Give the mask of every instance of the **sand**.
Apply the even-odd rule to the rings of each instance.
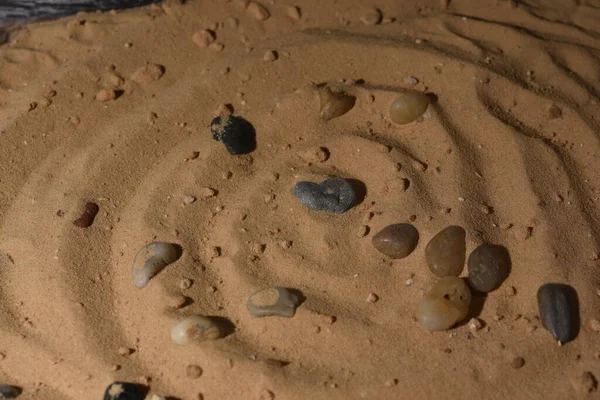
[[[242,1],[176,1],[118,13],[84,13],[57,21],[33,23],[14,33],[0,51],[0,382],[23,387],[22,399],[98,399],[113,380],[149,383],[152,392],[184,399],[563,399],[584,398],[582,380],[600,376],[600,336],[592,327],[600,312],[599,108],[600,96],[600,4],[596,1],[376,1],[382,19],[362,1],[264,1],[268,19],[259,8],[244,9]],[[420,329],[413,316],[422,295],[438,280],[427,268],[423,250],[430,238],[449,224],[466,228],[468,253],[484,241],[506,246],[512,258],[512,272],[498,290],[474,300],[472,315],[480,319],[482,329],[464,324],[449,331],[432,333]],[[582,327],[577,340],[560,347],[540,324],[536,299],[537,288],[548,281],[571,284],[579,294]],[[346,214],[332,215],[307,209],[292,194],[297,180],[320,181],[330,175],[362,181],[366,197]],[[254,124],[258,147],[250,155],[232,156],[210,136],[210,120],[228,108]],[[233,329],[224,339],[193,346],[179,346],[170,341],[170,329],[177,321],[193,313],[227,318]],[[300,290],[305,299],[293,318],[252,318],[246,307],[247,296],[270,285]],[[177,243],[183,255],[141,289],[134,287],[130,270],[137,250],[153,240]],[[410,221],[419,229],[420,243],[410,257],[392,262],[373,248],[370,238],[388,224]],[[418,122],[398,126],[389,119],[389,105],[406,89],[434,93],[438,99]],[[335,83],[358,99],[349,113],[329,121],[320,119],[317,84]],[[74,226],[88,201],[98,203],[100,211],[89,228]],[[205,28],[215,32],[215,41],[202,48],[191,38]],[[187,377],[189,364],[202,368],[200,378]],[[327,149],[328,159],[307,157],[321,147]],[[154,72],[141,77],[133,73],[144,66]],[[151,64],[163,67],[165,73],[157,77]]]

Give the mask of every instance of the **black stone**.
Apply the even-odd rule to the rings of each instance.
[[[13,399],[17,398],[22,392],[22,389],[18,387],[9,385],[1,384],[0,385],[0,399]]]
[[[508,276],[510,272],[511,266],[510,256],[507,249],[503,246],[484,243],[476,248],[470,255],[467,263],[468,271],[468,281],[471,288],[479,292],[485,293],[497,289]]]
[[[355,204],[357,197],[355,190],[350,182],[341,178],[329,178],[321,183],[317,183],[305,181],[298,182],[294,188],[294,194],[303,204],[312,209],[341,214],[348,210]]]
[[[108,386],[105,392],[104,396],[104,400],[144,400],[147,392],[147,389],[140,385],[124,382],[119,382],[117,381]]]
[[[575,289],[570,286],[565,284],[548,283],[541,286],[538,291],[537,296],[540,316],[543,326],[552,334],[555,339],[561,343],[566,343],[573,340],[578,334],[580,322],[579,319],[579,312],[578,297]]]
[[[211,132],[214,140],[222,142],[231,155],[246,154],[254,150],[256,146],[255,139],[255,133],[254,129],[250,123],[242,118],[234,116],[220,116],[213,119],[211,123]]]

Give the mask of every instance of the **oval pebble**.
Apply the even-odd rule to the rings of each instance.
[[[141,288],[145,287],[148,284],[149,280],[169,264],[177,260],[177,250],[174,244],[159,242],[152,242],[140,249],[134,258],[133,265],[133,280],[136,287]]]
[[[327,121],[345,114],[353,108],[356,101],[356,97],[348,95],[342,92],[335,92],[326,86],[319,89],[320,107],[320,115],[322,119]]]
[[[139,385],[133,383],[121,382],[117,381],[109,385],[105,391],[104,396],[104,400],[143,400],[146,395],[146,390]]]
[[[204,341],[217,339],[222,337],[222,332],[218,325],[210,318],[198,315],[191,315],[173,326],[171,330],[171,337],[172,341],[178,344],[183,345],[194,343],[199,343]]]
[[[541,321],[543,325],[559,343],[567,343],[575,338],[579,329],[579,315],[577,294],[574,288],[564,284],[548,283],[543,285],[538,289],[537,298]]]
[[[290,318],[294,316],[296,308],[298,304],[298,297],[291,293],[287,289],[280,287],[271,287],[256,292],[250,296],[247,301],[247,307],[251,314],[255,317],[277,316]]]
[[[320,210],[332,213],[343,213],[352,207],[356,200],[356,193],[351,183],[343,178],[329,178],[321,183],[317,183],[305,181],[298,182],[294,188],[294,195],[305,205],[314,210]]]
[[[382,253],[394,259],[399,259],[407,257],[416,248],[419,238],[418,230],[413,225],[406,223],[401,223],[399,224],[393,224],[388,226],[372,237],[372,243],[375,248]]]
[[[421,327],[427,330],[436,331],[450,329],[459,322],[465,319],[468,313],[471,301],[471,293],[468,286],[463,279],[453,276],[446,276],[437,282],[424,297],[418,307],[416,314],[417,319]]]
[[[476,248],[470,255],[468,261],[468,280],[471,288],[483,293],[492,291],[499,287],[503,281],[507,278],[510,270],[511,263],[509,254],[506,248],[502,246],[484,243]]]
[[[425,257],[431,272],[439,277],[452,276],[459,276],[463,270],[466,256],[466,232],[462,227],[456,226],[449,226],[441,231],[432,238],[427,245],[425,251]]]
[[[390,116],[393,122],[400,124],[407,124],[414,121],[423,115],[426,111],[430,103],[430,99],[426,94],[418,92],[407,92],[401,94],[392,104],[390,107]]]
[[[0,384],[0,399],[12,399],[16,398],[22,393],[22,389],[18,387],[10,385],[2,384]]]
[[[255,148],[255,133],[251,124],[242,118],[231,115],[222,115],[213,119],[211,123],[211,132],[214,140],[222,142],[231,155],[237,155],[250,153]]]

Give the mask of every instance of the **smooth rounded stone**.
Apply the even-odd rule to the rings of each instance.
[[[248,121],[232,115],[222,115],[213,119],[211,123],[211,132],[214,140],[222,142],[231,155],[237,155],[250,153],[255,148],[255,137],[254,130]]]
[[[222,332],[218,325],[211,319],[200,315],[191,315],[173,326],[171,330],[171,338],[173,342],[182,345],[204,342],[204,341],[217,339],[222,336]]]
[[[444,330],[449,329],[466,318],[471,302],[471,293],[468,286],[463,279],[453,276],[446,276],[437,282],[424,297],[418,307],[416,314],[417,319],[422,328],[433,331]]]
[[[412,225],[407,223],[391,224],[380,231],[380,232],[373,236],[372,243],[375,248],[382,253],[394,259],[399,259],[407,257],[416,248],[419,238],[418,230]]]
[[[407,124],[414,121],[423,115],[426,111],[430,103],[430,99],[426,94],[418,92],[407,92],[401,94],[392,104],[390,107],[390,116],[393,122],[400,124]]]
[[[578,298],[575,289],[570,286],[565,284],[548,283],[543,285],[538,289],[537,298],[541,321],[544,326],[560,344],[569,342],[575,338],[579,329],[579,315]]]
[[[296,308],[298,304],[298,297],[291,293],[287,289],[280,287],[271,287],[256,292],[250,296],[247,301],[247,307],[251,314],[255,317],[277,316],[290,318],[294,316]]]
[[[439,277],[452,276],[459,276],[463,270],[466,256],[466,232],[462,227],[456,226],[449,226],[438,233],[430,240],[425,249],[425,257],[431,272]]]
[[[351,110],[354,106],[357,98],[342,92],[335,92],[326,86],[319,89],[320,109],[320,115],[322,119],[327,121],[340,116]]]
[[[499,287],[509,274],[511,262],[509,254],[506,248],[502,246],[484,243],[476,248],[470,255],[468,261],[468,280],[471,288],[483,293],[492,291]]]
[[[169,264],[177,260],[177,250],[174,244],[159,242],[152,242],[140,249],[134,258],[133,265],[133,280],[136,287],[141,288],[145,287],[148,284],[149,280]]]
[[[117,381],[109,385],[106,390],[104,396],[104,400],[143,400],[146,395],[146,391],[144,388],[137,384]]]
[[[12,399],[16,398],[22,393],[22,389],[18,387],[10,385],[2,384],[0,384],[0,400],[3,399]]]
[[[321,183],[317,183],[305,181],[298,182],[294,188],[294,195],[305,205],[314,210],[320,210],[332,213],[343,213],[352,207],[356,200],[356,193],[351,183],[343,178],[329,178]]]

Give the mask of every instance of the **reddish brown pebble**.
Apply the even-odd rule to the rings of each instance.
[[[199,366],[195,365],[188,365],[186,368],[186,374],[188,378],[195,379],[199,378],[202,374],[202,370]]]
[[[515,357],[511,362],[511,366],[516,369],[518,369],[524,366],[525,362],[524,358],[520,357]]]
[[[83,228],[87,228],[93,224],[95,217],[99,211],[99,207],[96,203],[88,202],[85,206],[84,210],[80,217],[73,222],[75,226]]]
[[[104,102],[116,99],[116,93],[114,90],[108,89],[105,89],[101,90],[97,93],[95,98],[99,101]]]

